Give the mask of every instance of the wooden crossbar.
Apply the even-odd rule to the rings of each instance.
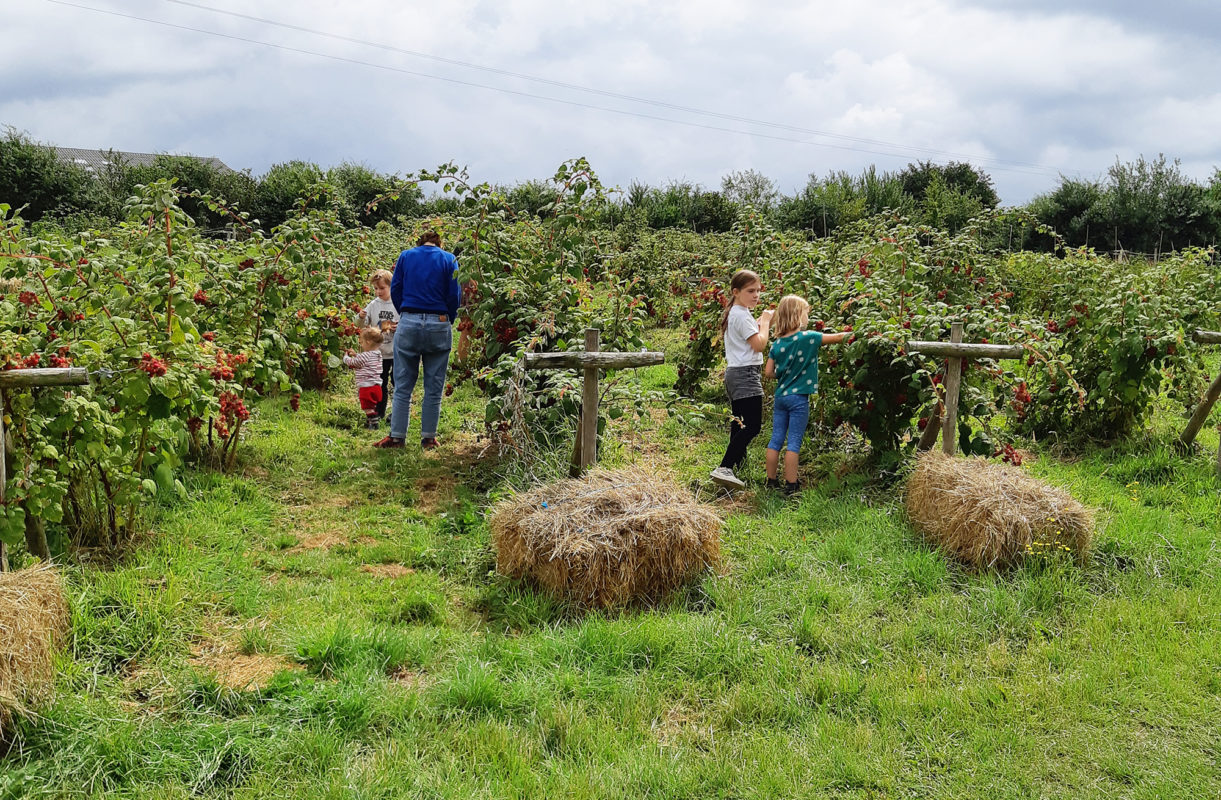
[[[943,452],[952,456],[957,450],[957,421],[963,363],[964,359],[1015,359],[1023,357],[1025,350],[1019,345],[962,343],[963,323],[957,320],[951,323],[951,337],[949,342],[912,340],[906,343],[907,352],[947,358],[944,399],[935,405],[929,417],[929,421],[916,447],[922,451],[933,448],[939,431],[942,438]]]
[[[650,351],[630,352],[600,352],[600,329],[590,328],[585,331],[585,350],[554,353],[526,353],[523,366],[527,370],[580,369],[583,375],[582,402],[578,430],[570,470],[571,476],[576,477],[596,463],[599,396],[599,370],[647,367],[665,363],[664,353]]]
[[[546,369],[612,369],[645,367],[664,363],[664,353],[648,351],[634,352],[600,352],[587,350],[583,352],[532,353],[526,354],[526,368],[531,370]]]
[[[1018,345],[982,344],[928,341],[909,341],[905,347],[909,352],[938,357],[979,359],[983,358],[1000,359],[1020,359],[1025,353],[1024,348]]]

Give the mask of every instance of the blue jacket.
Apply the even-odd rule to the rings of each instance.
[[[414,309],[430,313],[447,314],[451,325],[455,321],[461,298],[461,289],[456,276],[458,266],[456,259],[451,253],[432,245],[423,245],[402,252],[397,260],[391,284],[391,300],[398,311],[403,314],[407,309]]]

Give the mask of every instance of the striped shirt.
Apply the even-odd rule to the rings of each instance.
[[[382,355],[378,349],[361,352],[353,356],[344,356],[343,361],[346,366],[355,370],[356,386],[360,388],[381,385]]]

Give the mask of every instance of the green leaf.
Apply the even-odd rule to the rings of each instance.
[[[168,463],[164,462],[160,463],[154,472],[154,478],[159,488],[167,492],[175,490],[175,482],[172,470]]]
[[[18,505],[0,507],[0,542],[10,545],[16,545],[24,540],[25,520],[25,509]]]
[[[150,396],[147,403],[147,407],[150,418],[155,419],[164,419],[169,417],[171,404],[169,399],[159,392],[153,392]]]

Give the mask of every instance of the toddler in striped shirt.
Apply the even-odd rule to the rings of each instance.
[[[362,352],[358,354],[348,348],[343,359],[344,364],[355,371],[355,378],[360,406],[366,412],[366,428],[377,429],[379,425],[378,405],[384,396],[381,383],[382,369],[382,356],[380,349],[384,337],[380,330],[366,327],[361,330],[359,338]]]

